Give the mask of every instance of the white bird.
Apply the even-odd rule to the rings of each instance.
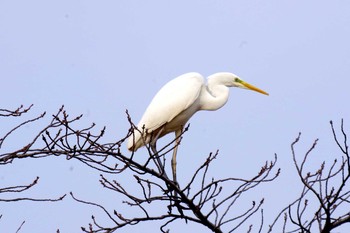
[[[135,151],[146,144],[150,143],[151,148],[156,155],[156,141],[168,133],[175,132],[176,143],[173,151],[172,164],[173,180],[177,185],[176,172],[176,157],[180,136],[187,121],[199,110],[206,110],[213,111],[219,109],[227,102],[229,95],[229,87],[237,87],[252,90],[267,95],[268,93],[252,85],[247,83],[234,74],[226,72],[215,73],[207,78],[207,85],[203,76],[198,73],[191,72],[182,75],[170,81],[160,89],[151,102],[146,110],[137,126],[138,130],[134,130],[133,134],[129,137],[127,146],[130,151]]]

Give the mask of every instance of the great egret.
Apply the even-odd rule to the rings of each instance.
[[[267,95],[268,93],[252,85],[247,83],[234,74],[226,72],[216,73],[208,77],[206,85],[204,77],[198,73],[193,72],[182,75],[170,81],[160,89],[160,90],[155,96],[146,110],[137,126],[138,130],[134,130],[133,134],[129,137],[127,146],[130,151],[135,151],[149,142],[152,150],[156,155],[156,141],[163,136],[175,131],[176,143],[173,151],[172,162],[173,181],[177,184],[176,173],[176,155],[180,136],[187,121],[199,110],[206,110],[213,111],[219,109],[227,102],[229,95],[229,87],[237,87],[252,90]]]

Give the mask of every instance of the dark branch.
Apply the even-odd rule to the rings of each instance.
[[[93,206],[102,210],[111,222],[111,226],[104,226],[93,216],[90,225],[81,229],[85,232],[113,232],[124,227],[150,221],[160,221],[160,231],[165,232],[172,222],[181,221],[198,223],[217,233],[225,231],[230,232],[240,230],[249,220],[255,214],[262,210],[263,200],[252,200],[252,205],[242,202],[242,197],[247,193],[255,189],[259,185],[273,181],[279,174],[279,169],[275,170],[277,155],[273,161],[266,162],[251,178],[233,178],[217,179],[210,177],[210,169],[219,152],[210,153],[204,162],[194,172],[187,183],[178,185],[164,175],[164,168],[157,168],[154,162],[159,159],[165,163],[165,156],[173,150],[175,139],[153,154],[149,146],[147,145],[148,156],[134,156],[133,152],[128,155],[121,153],[121,145],[128,137],[132,136],[135,130],[142,131],[133,124],[130,116],[126,113],[131,128],[121,140],[110,142],[103,142],[106,128],[95,130],[95,124],[84,127],[76,128],[77,122],[81,120],[82,115],[75,117],[70,117],[62,106],[56,114],[52,115],[52,120],[31,140],[21,149],[0,154],[0,164],[6,164],[18,159],[32,158],[33,159],[52,156],[65,156],[67,160],[76,159],[89,167],[102,173],[100,180],[101,185],[106,189],[114,192],[124,198],[124,204],[133,207],[138,214],[130,217],[124,216],[121,210],[108,211],[106,207],[96,203],[79,199],[71,193],[72,198],[80,203]],[[33,124],[38,120],[44,118],[44,113],[17,125],[0,139],[0,146],[6,141],[9,136],[15,134],[18,129],[28,124]],[[127,184],[117,176],[123,173],[132,174]],[[237,205],[242,212],[234,217],[233,210]],[[132,192],[129,188],[132,183],[137,188],[139,192]],[[248,232],[252,231],[253,225],[249,224]],[[162,206],[155,211],[153,205]],[[261,231],[263,223],[257,226]],[[30,198],[23,198],[20,200],[33,200]],[[57,200],[55,199],[36,199],[40,200]],[[181,136],[187,131],[188,126]],[[111,178],[106,178],[107,173]],[[14,113],[6,113],[14,116]],[[61,200],[64,196],[56,199]]]
[[[300,196],[287,207],[280,212],[270,227],[269,232],[271,231],[284,212],[285,220],[283,226],[283,232],[315,232],[316,230],[322,233],[329,233],[338,227],[346,223],[350,222],[350,212],[347,210],[350,209],[350,191],[349,184],[350,174],[349,157],[347,141],[347,135],[344,129],[344,124],[342,119],[340,130],[343,138],[342,142],[337,134],[332,121],[330,123],[334,140],[342,154],[339,159],[335,158],[332,163],[328,165],[324,160],[318,169],[312,172],[308,171],[307,162],[312,160],[311,156],[317,144],[317,138],[306,152],[300,164],[295,153],[295,148],[300,139],[300,133],[291,145],[292,156],[296,170],[303,187]],[[292,230],[286,230],[288,218],[295,228]],[[312,207],[309,203],[313,203]]]

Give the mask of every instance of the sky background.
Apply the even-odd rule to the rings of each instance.
[[[194,71],[206,76],[218,72],[225,71],[237,74],[244,80],[270,93],[266,96],[240,89],[232,89],[228,103],[221,109],[215,112],[199,112],[190,121],[190,131],[185,134],[178,153],[178,178],[181,186],[210,152],[220,150],[219,158],[212,164],[210,176],[248,178],[254,176],[265,162],[274,158],[274,153],[278,154],[278,165],[283,170],[279,179],[258,189],[249,195],[243,206],[249,206],[252,200],[259,200],[265,196],[265,226],[269,224],[280,210],[297,197],[301,189],[296,177],[291,157],[290,144],[301,131],[302,139],[296,150],[300,158],[316,138],[320,139],[309,166],[315,167],[323,160],[331,161],[340,155],[333,142],[329,124],[330,119],[338,126],[342,117],[345,121],[345,128],[349,130],[350,120],[349,100],[350,46],[350,1],[227,1],[196,0],[192,1],[132,1],[128,0],[112,1],[43,1],[35,0],[31,1],[0,1],[0,108],[16,109],[20,104],[34,104],[32,112],[21,119],[28,119],[45,111],[49,114],[45,119],[23,129],[4,144],[1,152],[22,148],[50,119],[63,103],[70,116],[84,114],[80,124],[85,127],[95,121],[98,129],[107,126],[106,141],[115,141],[125,136],[129,127],[124,110],[128,109],[136,124],[153,96],[166,82],[181,74]],[[75,161],[67,161],[62,158],[48,158],[37,160],[21,160],[0,168],[0,187],[31,182],[36,176],[40,176],[39,184],[24,195],[38,198],[57,197],[72,190],[78,198],[97,202],[116,209],[128,212],[128,207],[122,204],[122,198],[98,186],[99,174]],[[15,232],[22,221],[27,220],[20,232],[55,232],[58,227],[63,232],[79,232],[80,226],[87,226],[93,213],[102,220],[106,218],[99,210],[75,202],[68,196],[64,201],[55,203],[0,203],[0,232]],[[172,232],[193,232],[204,229],[198,225],[178,222],[171,225]],[[159,224],[152,223],[123,229],[123,232],[157,232]],[[17,120],[1,119],[0,128],[1,136],[16,124]],[[339,228],[338,232],[349,232],[350,226]],[[137,154],[144,157],[146,151],[140,149]],[[172,138],[166,137],[159,143],[164,143]],[[128,153],[124,145],[123,152]]]

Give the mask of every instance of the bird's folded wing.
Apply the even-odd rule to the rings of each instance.
[[[196,101],[200,94],[202,87],[205,83],[204,79],[200,74],[196,73],[188,73],[172,80],[162,87],[161,89],[155,96],[146,110],[141,120],[138,125],[139,128],[145,127],[149,132],[155,130],[173,119],[182,112],[188,108]]]

